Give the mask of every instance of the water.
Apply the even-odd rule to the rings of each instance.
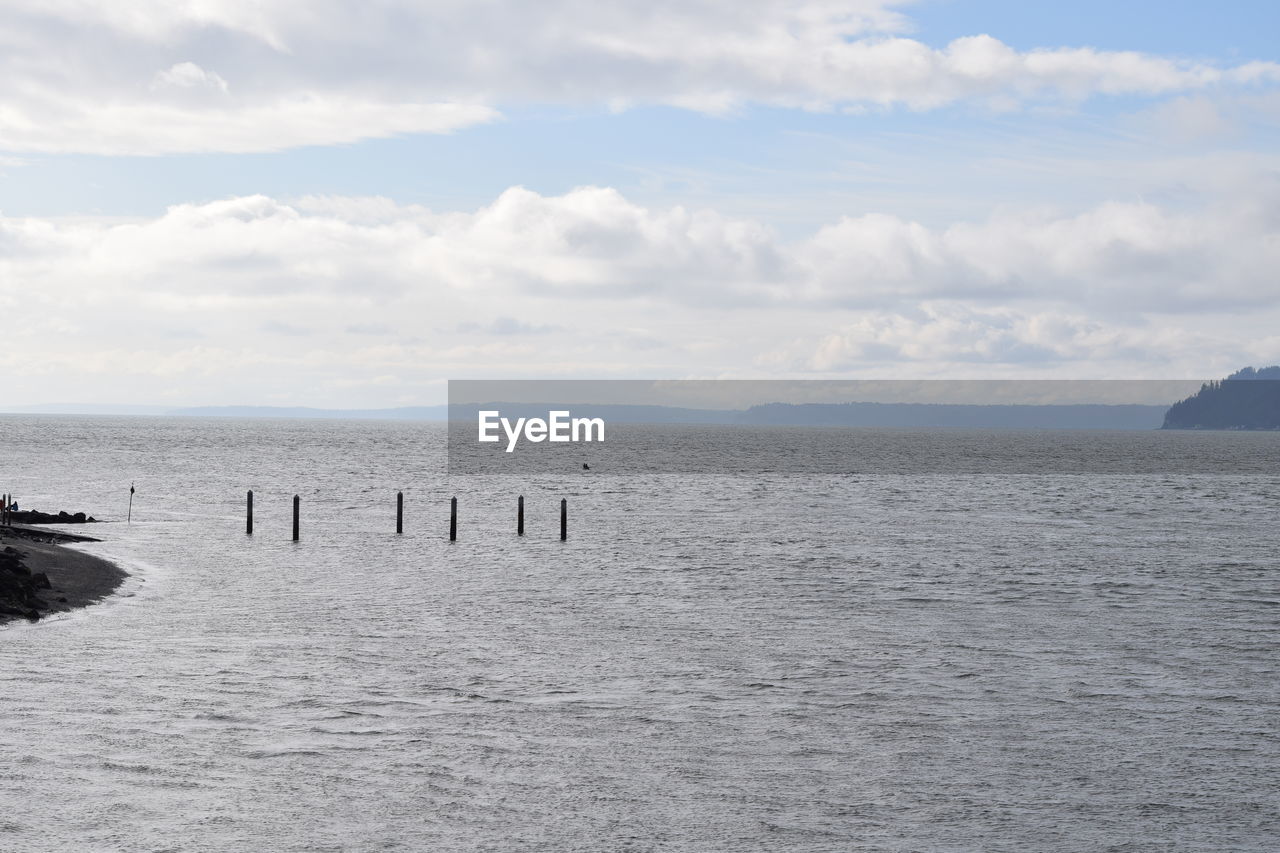
[[[134,521],[96,527],[105,542],[83,547],[116,560],[135,574],[116,598],[72,615],[0,628],[0,849],[16,851],[428,850],[667,851],[1272,851],[1280,834],[1279,533],[1280,477],[1247,469],[1220,476],[1188,470],[1187,454],[1246,459],[1280,450],[1280,434],[1095,434],[1093,451],[1141,453],[1167,473],[1002,473],[1000,457],[1024,457],[1046,434],[876,433],[899,454],[982,446],[988,472],[892,474],[563,476],[512,482],[497,477],[445,478],[440,428],[406,423],[8,417],[0,485],[32,508],[80,510],[122,521],[132,480]],[[303,496],[302,542],[289,542],[290,500]],[[460,541],[447,542],[448,496],[460,496]],[[528,537],[514,538],[514,495],[525,493]],[[256,536],[243,535],[245,489],[255,489]],[[394,536],[394,491],[406,491],[406,535]],[[558,542],[559,498],[570,500],[570,540]]]

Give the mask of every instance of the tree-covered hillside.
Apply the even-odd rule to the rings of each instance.
[[[1165,416],[1163,429],[1211,429],[1266,430],[1280,429],[1280,365],[1257,369],[1247,367],[1220,381],[1214,381],[1204,384],[1198,393],[1171,406]]]

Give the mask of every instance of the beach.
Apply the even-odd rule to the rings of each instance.
[[[49,588],[36,590],[39,602],[33,609],[42,617],[90,605],[102,600],[116,590],[128,574],[111,562],[64,546],[69,543],[99,541],[91,537],[22,526],[0,528],[0,549],[13,548],[22,555],[22,564],[34,577],[41,573],[48,577]],[[0,611],[0,624],[25,618],[21,615]],[[12,604],[1,600],[0,604]]]

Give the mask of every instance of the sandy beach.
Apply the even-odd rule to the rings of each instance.
[[[123,570],[106,560],[65,547],[65,543],[99,541],[91,537],[29,527],[0,527],[0,551],[9,546],[21,553],[23,565],[33,576],[43,572],[49,580],[49,588],[38,590],[38,598],[44,605],[35,608],[41,617],[86,606],[100,601],[117,589],[127,575]],[[17,615],[0,613],[0,624],[23,618]]]

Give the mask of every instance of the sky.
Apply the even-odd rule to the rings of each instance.
[[[542,2],[342,0],[0,0],[0,330],[6,374],[0,408],[46,404],[261,405],[366,408],[442,404],[446,379],[1174,379],[1216,376],[1280,361],[1280,3],[1237,0],[1031,3],[1008,0],[546,0]]]

